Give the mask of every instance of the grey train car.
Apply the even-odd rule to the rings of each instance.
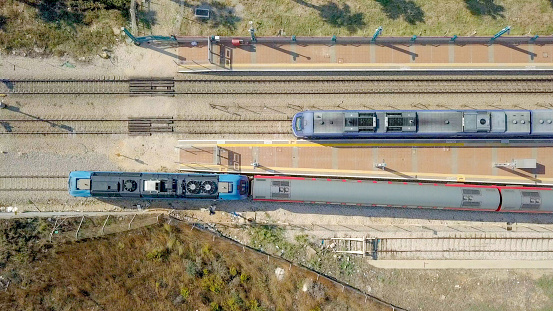
[[[256,175],[253,181],[253,200],[266,201],[311,203],[395,207],[432,208],[462,210],[524,212],[553,212],[553,188],[523,187],[487,186],[454,184],[437,184],[357,180],[312,178]]]
[[[292,126],[294,135],[299,138],[312,139],[346,139],[350,138],[403,139],[423,138],[428,139],[450,139],[454,138],[477,139],[508,139],[553,138],[553,110],[371,110],[345,110],[337,111],[330,110],[326,111],[304,111],[296,114],[293,119]]]

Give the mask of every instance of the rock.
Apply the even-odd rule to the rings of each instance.
[[[104,52],[103,52],[99,54],[98,55],[98,56],[104,59],[109,59],[110,57],[108,53]]]
[[[278,281],[279,279],[279,281],[283,280],[285,272],[285,270],[279,267],[278,266],[275,270],[275,274]]]
[[[45,50],[45,48],[44,47],[40,48],[38,47],[34,47],[33,50],[37,53],[42,54]]]
[[[306,255],[307,259],[311,259],[312,257],[316,256],[317,253],[316,250],[311,247],[307,246],[305,251],[306,253]]]
[[[114,35],[120,35],[121,33],[121,29],[118,27],[114,27],[112,28]]]
[[[179,295],[173,300],[173,304],[175,305],[179,305],[184,303],[185,301],[185,299],[181,296],[183,295]]]
[[[457,289],[461,288],[460,285],[455,285],[455,288],[459,288]]]
[[[311,289],[312,285],[313,285],[313,281],[310,279],[306,279],[303,284],[302,289],[303,292],[306,292]]]
[[[370,293],[372,290],[371,286],[367,286],[367,293]]]

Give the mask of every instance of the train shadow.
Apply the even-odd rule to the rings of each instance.
[[[103,202],[126,209],[142,210],[159,208],[181,210],[197,210],[204,209],[208,210],[212,206],[216,206],[216,210],[230,213],[253,212],[267,212],[281,210],[296,214],[298,218],[304,217],[329,216],[339,216],[344,218],[343,223],[335,223],[341,225],[348,225],[347,217],[358,216],[369,218],[377,218],[410,219],[428,221],[486,222],[499,224],[508,223],[553,224],[553,214],[476,211],[445,210],[439,209],[409,208],[385,207],[353,206],[326,204],[271,202],[254,201],[250,199],[234,201],[154,199],[148,200],[113,198],[115,199],[98,199]]]

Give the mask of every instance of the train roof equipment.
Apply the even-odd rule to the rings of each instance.
[[[336,111],[331,110],[327,111],[306,111],[298,113],[293,118],[292,126],[295,137],[307,138],[452,138],[495,138],[510,137],[523,138],[553,136],[553,110],[371,110],[348,110]]]
[[[75,171],[70,173],[69,182],[69,191],[71,195],[79,197],[101,197],[108,198],[112,197],[129,198],[169,198],[234,200],[247,198],[249,191],[249,182],[246,176],[225,174],[187,174],[165,173],[142,173],[120,172],[97,172]]]

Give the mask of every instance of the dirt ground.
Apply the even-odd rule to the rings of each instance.
[[[307,234],[307,243],[302,244],[299,251],[288,255],[286,244],[277,238],[270,238],[260,241],[258,232],[247,227],[237,227],[222,225],[217,227],[224,234],[251,246],[260,248],[264,251],[287,257],[292,257],[293,261],[343,281],[367,293],[409,310],[531,310],[551,310],[553,306],[553,293],[549,284],[553,281],[553,268],[544,270],[526,269],[443,269],[437,270],[425,269],[402,270],[396,269],[381,269],[371,266],[371,259],[365,259],[358,255],[338,255],[322,245],[319,239],[308,230],[297,229],[288,232],[282,238],[293,244],[298,244],[299,238]],[[227,213],[217,213],[213,217],[206,212],[185,212],[191,218],[213,223],[237,223],[237,218]],[[261,213],[272,219],[268,223],[279,223],[284,220],[278,218],[275,213]],[[263,231],[262,236],[279,235],[272,232]],[[393,220],[382,218],[381,222],[395,222]]]

